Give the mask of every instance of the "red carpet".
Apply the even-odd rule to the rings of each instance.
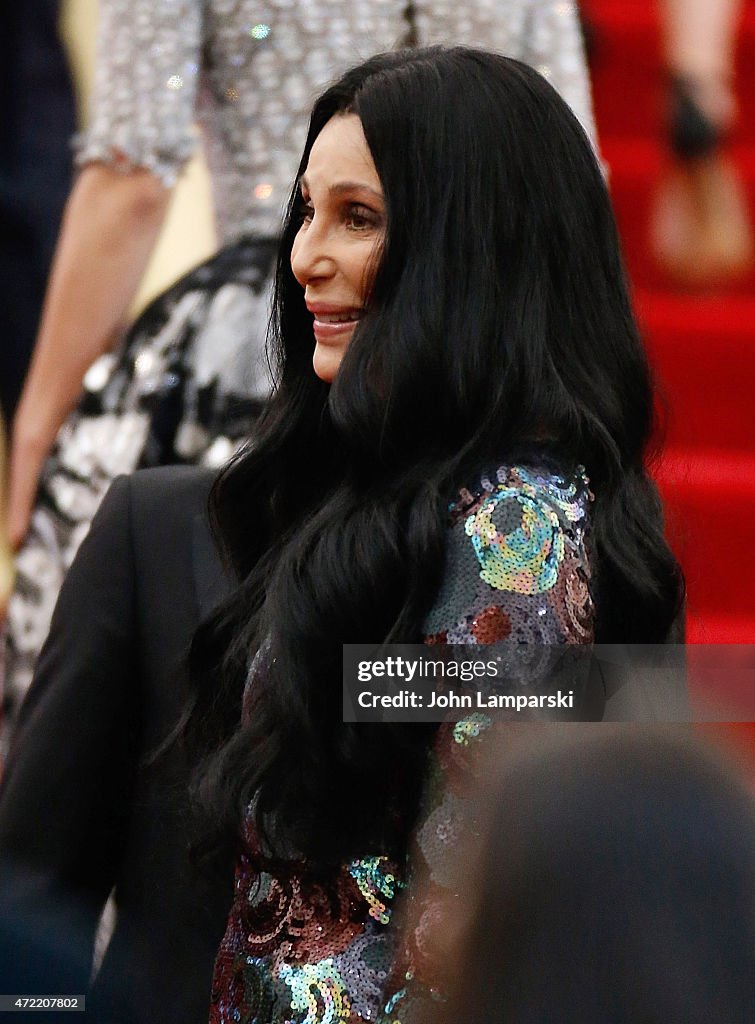
[[[647,244],[648,215],[654,186],[666,159],[662,137],[663,83],[657,18],[652,0],[584,0],[584,8],[595,31],[594,92],[602,150],[611,170],[611,187],[639,313],[667,407],[667,447],[656,473],[668,507],[669,533],[688,579],[688,640],[699,643],[755,643],[755,267],[747,279],[724,293],[693,297],[676,293],[651,262]],[[755,15],[755,0],[749,0],[739,47],[738,92],[742,114],[730,151],[746,181],[751,208],[755,212]]]

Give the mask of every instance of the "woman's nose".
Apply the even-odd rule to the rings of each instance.
[[[292,271],[298,282],[303,286],[314,279],[332,276],[335,269],[335,264],[329,249],[326,233],[313,220],[300,228],[292,247],[291,262]]]

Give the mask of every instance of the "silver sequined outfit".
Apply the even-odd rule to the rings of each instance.
[[[263,398],[268,385],[263,354],[273,242],[301,153],[312,101],[326,83],[370,54],[402,43],[476,45],[522,59],[542,72],[565,97],[594,140],[592,109],[575,4],[566,0],[398,0],[101,0],[98,59],[90,128],[77,144],[77,163],[101,161],[120,168],[145,167],[172,186],[197,143],[194,122],[201,124],[212,182],[222,252],[169,289],[131,329],[119,354],[104,356],[87,374],[85,401],[64,426],[44,471],[28,537],[18,557],[18,579],[8,612],[5,709],[8,722],[29,683],[62,580],[113,477],[142,466],[178,461],[221,464],[249,427],[242,400]]]
[[[567,0],[423,0],[414,3],[412,19],[407,17],[407,0],[101,0],[100,44],[91,127],[80,143],[78,162],[114,160],[120,152],[133,164],[149,168],[170,186],[197,144],[192,124],[198,120],[205,140],[221,241],[227,242],[240,235],[275,236],[303,146],[307,121],[315,95],[349,66],[412,38],[420,45],[460,43],[494,49],[527,62],[541,72],[561,92],[590,134],[594,135],[591,102],[575,5]]]

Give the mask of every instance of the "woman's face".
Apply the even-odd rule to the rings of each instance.
[[[335,115],[325,126],[312,146],[306,170],[300,182],[304,216],[292,248],[291,264],[294,275],[304,290],[307,308],[313,314],[315,346],[313,364],[316,375],[328,383],[333,381],[357,323],[365,311],[377,257],[385,236],[385,211],[382,187],[358,118],[355,114]]]

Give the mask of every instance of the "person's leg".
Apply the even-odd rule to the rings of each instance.
[[[723,282],[748,270],[752,257],[752,244],[745,198],[736,171],[721,153],[721,146],[736,118],[737,108],[733,85],[734,50],[742,0],[662,0],[661,5],[665,61],[669,76],[669,146],[676,165],[659,189],[652,227],[652,244],[660,264],[682,284],[702,287]]]
[[[735,39],[742,7],[741,0],[662,0],[661,7],[663,19],[664,49],[667,68],[672,75],[689,83],[702,112],[713,124],[722,129],[728,128],[735,115],[735,101],[732,86]]]

